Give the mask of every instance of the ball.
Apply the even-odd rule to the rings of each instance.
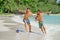
[[[19,33],[20,31],[21,30],[17,29],[16,32]]]

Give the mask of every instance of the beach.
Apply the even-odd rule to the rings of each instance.
[[[19,28],[17,24],[18,23],[13,20],[12,19],[13,16],[0,16],[0,40],[60,40],[59,35],[60,37],[60,25],[54,24],[43,24],[46,26],[47,34],[43,34],[39,28],[37,27],[35,27],[35,26],[31,21],[32,25],[31,23],[32,27],[32,32],[26,32],[23,24],[22,20],[20,21],[20,25]],[[19,29],[20,29],[20,32],[18,33],[16,33],[17,26]],[[21,19],[23,19],[23,18],[21,18],[22,17],[23,16],[19,15],[20,17]]]

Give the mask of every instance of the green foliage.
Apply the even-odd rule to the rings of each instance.
[[[21,9],[19,10],[23,9],[27,9],[25,8],[30,7],[32,12],[34,12],[35,13],[38,9],[42,11],[49,11],[50,10],[54,12],[55,13],[56,12],[60,12],[60,7],[59,9],[60,6],[56,4],[53,4],[49,3],[49,1],[52,2],[52,0],[0,0],[0,12],[14,12],[12,11],[19,9],[17,10]]]

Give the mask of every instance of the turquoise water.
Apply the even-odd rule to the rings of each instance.
[[[60,24],[60,16],[54,16],[44,15],[43,18],[44,23],[49,24]]]
[[[60,33],[60,16],[56,16],[48,15],[43,15],[43,23],[46,29],[47,33],[46,38],[44,39],[49,40],[55,40],[56,37],[56,40],[59,39],[60,39],[59,37]],[[37,21],[35,21],[35,20],[32,16],[30,17],[29,17],[32,27],[36,27],[39,28],[39,25]],[[21,21],[19,22],[22,22],[23,18],[22,17],[24,16],[21,16]]]
[[[60,24],[60,16],[54,16],[44,15],[43,18],[43,23],[46,24]],[[28,18],[31,20],[32,23],[34,20],[34,18],[32,17]]]

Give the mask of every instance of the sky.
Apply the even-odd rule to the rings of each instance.
[[[60,0],[57,0],[58,3]]]

